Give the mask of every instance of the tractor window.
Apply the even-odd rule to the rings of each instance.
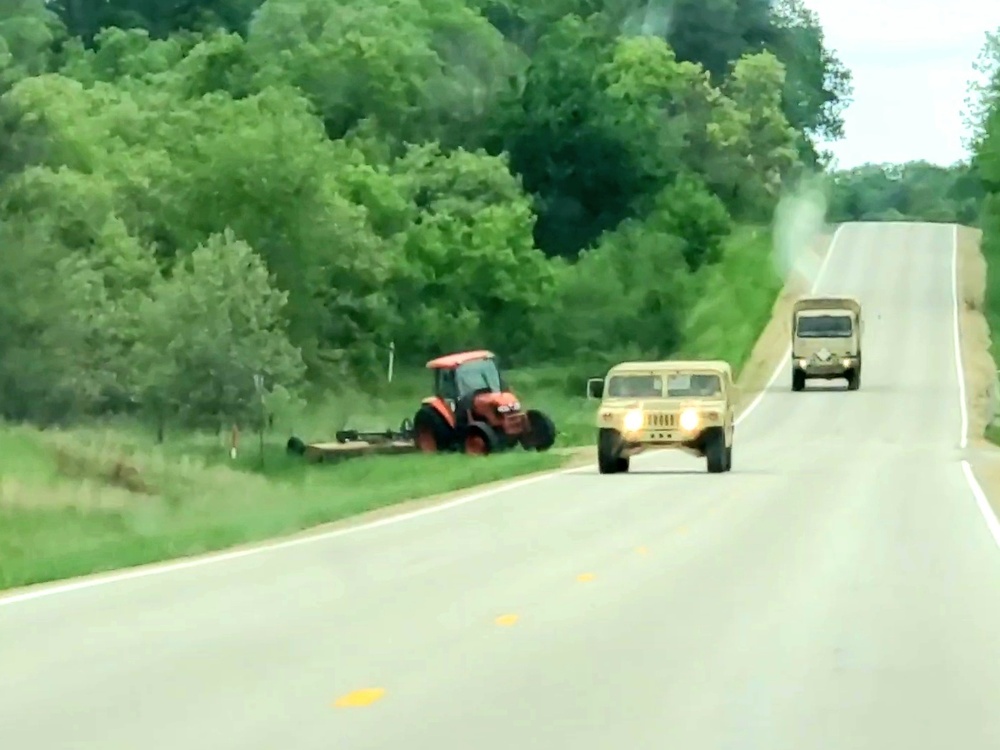
[[[501,380],[497,366],[492,359],[484,359],[465,363],[459,366],[455,372],[456,382],[459,398],[476,391],[485,389],[494,393],[502,391]]]
[[[448,400],[457,400],[458,396],[455,378],[455,370],[438,370],[436,374],[436,394],[441,397]]]

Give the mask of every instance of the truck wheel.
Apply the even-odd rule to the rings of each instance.
[[[793,369],[792,374],[792,391],[797,392],[802,391],[804,388],[806,379],[804,371],[797,369]]]
[[[529,426],[529,433],[521,443],[524,450],[535,450],[539,452],[545,452],[553,446],[556,436],[556,428],[553,421],[544,413],[538,410],[527,410],[526,415]]]
[[[860,369],[848,371],[847,377],[848,391],[856,391],[860,389],[861,376]]]
[[[424,404],[418,410],[413,420],[414,440],[417,447],[421,452],[430,453],[449,450],[454,442],[454,431],[441,414],[430,405]]]
[[[725,456],[725,467],[724,471],[728,472],[732,470],[732,446],[726,447]]]
[[[727,450],[725,444],[725,438],[722,430],[713,430],[708,436],[706,442],[705,450],[707,469],[709,473],[721,473],[727,470]]]
[[[608,429],[599,429],[597,445],[599,474],[610,474],[628,471],[630,459],[618,457],[617,451],[619,436],[616,430]]]

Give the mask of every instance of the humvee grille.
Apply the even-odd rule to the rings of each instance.
[[[676,426],[676,414],[665,414],[647,413],[645,416],[645,427],[650,428],[670,428]]]

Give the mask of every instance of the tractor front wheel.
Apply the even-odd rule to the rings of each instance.
[[[449,450],[454,442],[454,431],[441,414],[430,405],[425,404],[420,407],[413,420],[414,441],[420,452],[431,453]]]
[[[464,437],[463,444],[464,452],[470,455],[474,455],[485,456],[496,451],[499,445],[499,439],[495,431],[488,424],[474,424],[469,427],[466,432]]]
[[[557,434],[555,425],[551,418],[539,410],[527,410],[526,415],[529,427],[528,433],[522,440],[522,447],[527,450],[546,451],[553,446]]]

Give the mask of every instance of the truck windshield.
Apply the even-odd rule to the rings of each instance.
[[[721,381],[718,375],[701,373],[671,373],[664,377],[660,375],[616,375],[611,377],[608,384],[607,396],[615,398],[711,397],[721,393]],[[666,390],[664,390],[664,380],[666,380]]]
[[[459,397],[465,396],[476,391],[486,389],[494,393],[502,391],[501,379],[498,369],[493,359],[482,359],[464,363],[456,368],[456,384]]]
[[[817,315],[815,316],[802,316],[797,319],[796,336],[807,338],[831,338],[850,337],[853,331],[852,320],[848,315]]]

